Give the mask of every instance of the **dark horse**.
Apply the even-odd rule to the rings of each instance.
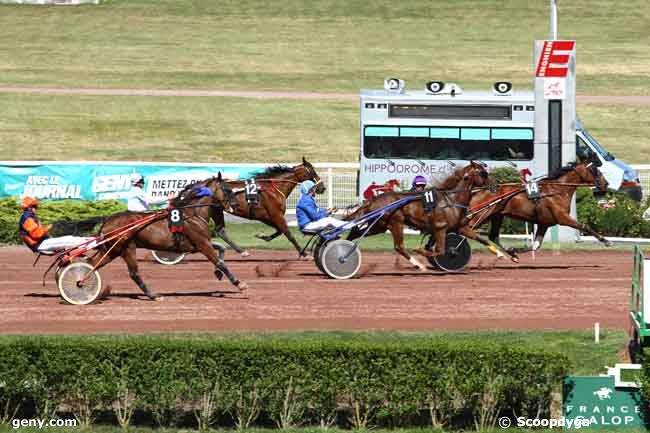
[[[458,169],[437,188],[428,190],[435,194],[435,208],[430,211],[425,210],[423,200],[419,198],[406,204],[402,207],[381,217],[366,235],[380,234],[388,230],[392,233],[395,251],[421,270],[426,269],[425,265],[410,255],[404,244],[403,227],[407,226],[433,235],[435,240],[435,249],[431,252],[419,250],[419,254],[435,256],[443,255],[445,251],[446,232],[457,231],[472,239],[476,240],[487,245],[488,241],[480,237],[467,226],[466,211],[471,198],[473,189],[482,187],[488,183],[488,172],[482,163],[471,162],[466,167]],[[354,220],[367,213],[385,206],[393,202],[408,196],[423,196],[422,192],[413,192],[397,193],[387,192],[365,203],[350,215],[346,216],[345,220]],[[354,227],[347,238],[351,240],[360,237],[364,232],[363,228]]]
[[[127,230],[124,235],[99,247],[97,252],[89,261],[98,269],[120,256],[124,259],[127,265],[130,277],[150,299],[160,299],[159,295],[152,293],[139,275],[136,257],[136,248],[183,253],[191,253],[200,252],[214,264],[216,277],[220,279],[225,275],[241,292],[247,288],[246,283],[239,281],[228,268],[224,261],[224,247],[211,242],[209,225],[210,209],[223,207],[225,198],[222,188],[223,181],[220,174],[200,183],[212,192],[212,196],[200,196],[194,186],[198,184],[189,185],[171,201],[171,206],[183,210],[183,236],[177,240],[169,228],[167,218],[163,217],[155,219],[141,227],[134,230]],[[151,212],[134,212],[126,211],[106,217],[100,230],[100,236],[106,234],[151,215]]]
[[[313,180],[317,186],[316,193],[324,192],[325,188],[313,166],[303,157],[302,164],[292,167],[277,165],[269,168],[253,177],[257,186],[257,203],[253,206],[248,204],[246,190],[246,181],[242,180],[234,181],[227,181],[223,186],[226,196],[226,201],[231,209],[226,209],[231,214],[241,217],[260,221],[272,227],[277,231],[270,235],[257,234],[257,237],[266,241],[271,241],[283,233],[300,253],[302,248],[290,231],[284,215],[286,210],[286,200],[297,185],[306,180]],[[212,208],[211,216],[216,226],[218,235],[239,252],[243,251],[226,235],[223,208]]]
[[[537,250],[541,245],[548,228],[555,225],[565,225],[589,233],[608,246],[612,244],[589,226],[578,222],[570,214],[571,200],[578,186],[595,186],[602,191],[607,191],[608,183],[598,168],[598,164],[591,159],[577,164],[573,163],[561,168],[548,176],[538,181],[540,195],[538,199],[533,200],[529,198],[524,187],[520,184],[502,184],[496,192],[483,191],[474,195],[470,203],[470,209],[478,207],[493,200],[500,195],[506,197],[495,206],[473,213],[469,225],[474,229],[490,220],[491,224],[489,239],[499,246],[499,232],[504,217],[508,217],[537,224],[538,228],[533,245],[523,248],[512,248],[507,251],[514,256],[519,253]]]

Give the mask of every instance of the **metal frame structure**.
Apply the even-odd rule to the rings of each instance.
[[[632,344],[639,345],[638,349],[644,348],[646,340],[650,335],[650,328],[647,321],[650,316],[650,306],[647,302],[646,297],[646,286],[650,291],[650,273],[646,276],[643,263],[650,260],[646,259],[640,246],[635,244],[631,286],[630,303],[629,308],[632,327],[635,334],[631,336],[632,340]]]

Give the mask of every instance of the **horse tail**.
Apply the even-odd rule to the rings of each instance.
[[[66,236],[64,235],[81,236],[94,234],[96,226],[99,224],[103,224],[107,217],[103,216],[99,216],[80,220],[70,220],[66,219],[57,221],[53,223],[49,233],[53,236]]]

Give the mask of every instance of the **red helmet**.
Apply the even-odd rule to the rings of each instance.
[[[37,199],[27,196],[25,196],[20,206],[21,208],[25,210],[39,206],[39,202]]]

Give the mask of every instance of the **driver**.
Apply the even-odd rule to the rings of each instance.
[[[95,238],[89,237],[66,236],[50,238],[48,233],[52,225],[43,226],[37,216],[37,210],[39,206],[39,201],[33,197],[25,196],[20,206],[24,211],[19,221],[19,232],[22,239],[27,246],[34,252],[51,253],[56,251],[70,248],[91,240]],[[89,243],[88,248],[93,247]]]
[[[174,196],[174,192],[170,192],[169,197],[156,200],[148,200],[143,188],[144,186],[144,179],[140,174],[135,174],[131,181],[132,187],[130,191],[126,210],[134,212],[145,212],[149,210],[151,205],[161,204]]]
[[[296,208],[296,213],[297,221],[301,231],[317,231],[328,226],[338,227],[348,223],[329,216],[331,212],[325,209],[318,207],[314,199],[316,187],[316,185],[312,180],[307,180],[302,183],[300,188],[301,192],[301,196]]]
[[[425,177],[421,175],[418,175],[413,179],[412,184],[411,192],[421,192],[425,190],[427,185],[427,181]]]

